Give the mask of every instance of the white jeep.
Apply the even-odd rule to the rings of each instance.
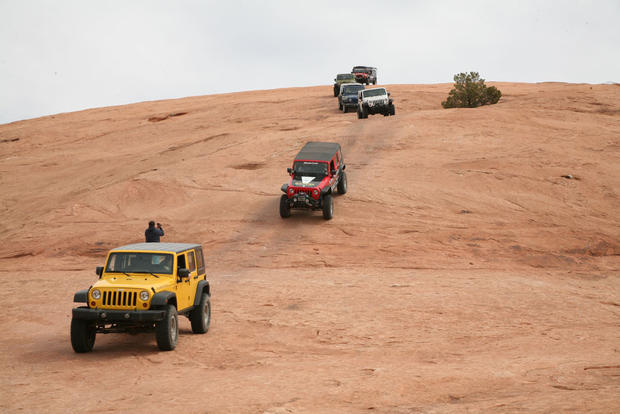
[[[366,89],[358,92],[358,107],[357,111],[358,119],[368,118],[368,115],[381,114],[385,116],[391,115],[395,115],[395,109],[392,98],[390,98],[390,93],[384,88],[374,88],[372,89]]]

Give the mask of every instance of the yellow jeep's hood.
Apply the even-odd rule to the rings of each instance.
[[[123,274],[105,275],[93,285],[93,288],[105,289],[110,288],[116,289],[120,288],[135,289],[143,289],[151,291],[151,288],[154,288],[156,292],[175,286],[176,282],[172,275],[161,276],[157,277],[150,274],[131,274],[128,276]]]

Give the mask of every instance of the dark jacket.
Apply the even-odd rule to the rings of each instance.
[[[163,228],[159,229],[154,226],[149,226],[145,231],[145,236],[146,242],[160,242],[160,237],[165,235],[164,234]]]

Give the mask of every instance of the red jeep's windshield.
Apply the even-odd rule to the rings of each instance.
[[[328,164],[325,162],[303,161],[295,161],[293,168],[294,174],[294,178],[298,179],[302,176],[325,177],[328,173]]]

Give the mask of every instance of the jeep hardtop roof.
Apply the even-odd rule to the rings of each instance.
[[[197,247],[201,247],[201,244],[177,243],[156,243],[150,242],[148,243],[136,243],[118,247],[111,250],[112,251],[146,251],[169,252],[178,253]]]
[[[330,162],[336,152],[340,149],[340,144],[336,143],[324,142],[307,142],[304,147],[300,150],[295,159],[298,160],[312,160]]]
[[[375,67],[365,66],[355,66],[352,71],[359,70],[371,70],[376,69]]]
[[[379,87],[377,88],[373,88],[361,90],[360,89],[359,93],[363,93],[365,95],[369,93],[367,92],[374,91],[384,91],[386,95],[387,94],[387,90],[383,87]],[[368,96],[377,96],[379,95],[371,94]]]

